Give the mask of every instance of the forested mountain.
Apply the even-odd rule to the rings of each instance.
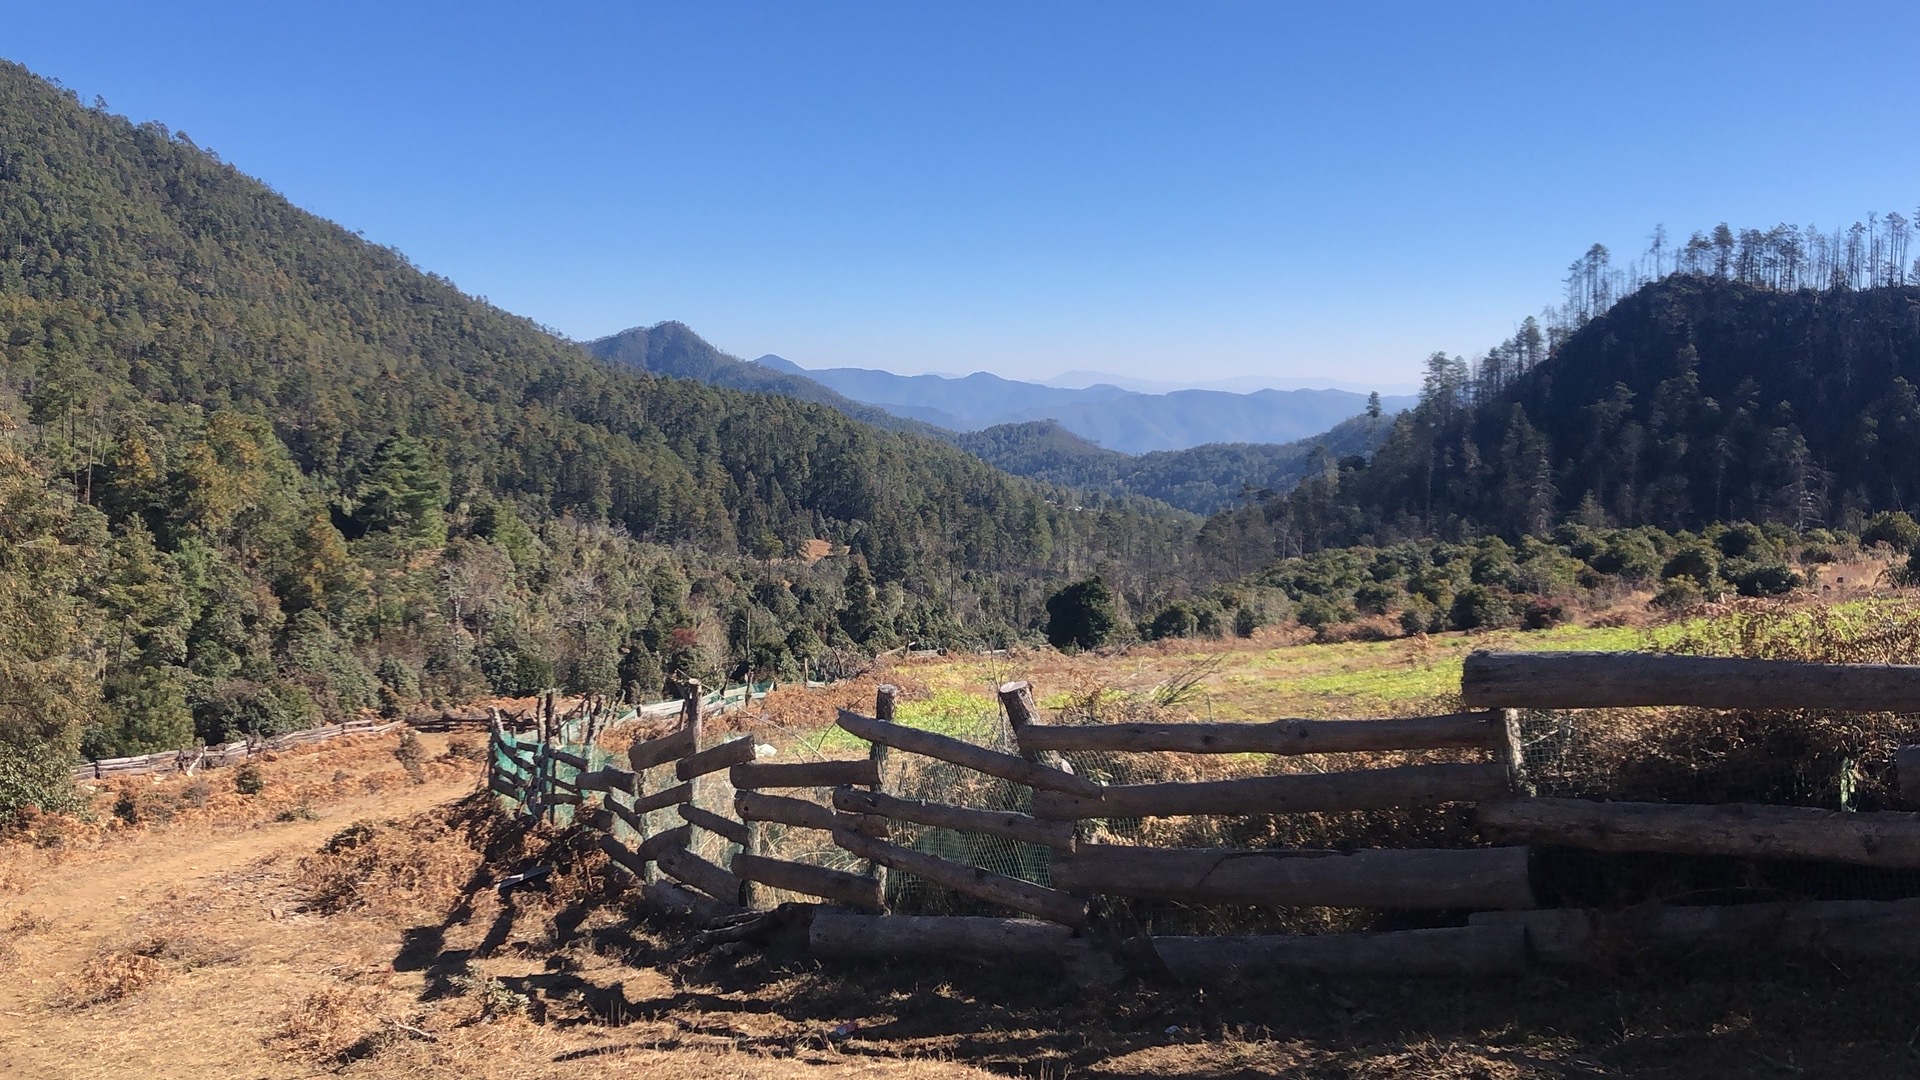
[[[1532,323],[1477,365],[1436,353],[1418,406],[1402,415],[1370,463],[1353,462],[1290,493],[1208,524],[1215,536],[1261,534],[1271,554],[1410,537],[1539,534],[1561,521],[1698,530],[1715,521],[1747,520],[1805,529],[1825,524],[1856,532],[1870,511],[1913,507],[1920,484],[1920,287],[1895,284],[1856,289],[1843,271],[1826,290],[1774,288],[1763,278],[1742,279],[1741,260],[1729,257],[1718,274],[1678,273],[1644,286],[1570,330],[1547,356]]]
[[[808,378],[852,399],[874,405],[896,414],[962,432],[1039,420],[1056,420],[1063,428],[1106,449],[1135,454],[1191,448],[1210,443],[1285,443],[1311,437],[1359,414],[1368,407],[1368,395],[1342,389],[1259,390],[1249,394],[1197,389],[1145,394],[1106,384],[1074,389],[1008,379],[981,371],[961,378],[938,375],[903,376],[891,372],[857,368],[803,369],[778,356],[759,357],[754,363],[780,373]],[[1411,398],[1387,397],[1381,406],[1391,413],[1412,404]]]
[[[725,388],[760,393],[770,393],[829,406],[857,420],[882,428],[940,437],[946,432],[919,420],[897,416],[879,407],[853,400],[796,371],[790,372],[748,362],[720,351],[684,324],[668,320],[650,327],[637,327],[583,344],[588,353],[609,362],[658,375],[694,380]]]
[[[1392,418],[1362,414],[1310,438],[1284,444],[1213,443],[1182,450],[1162,451],[1132,456],[1104,449],[1049,420],[997,426],[956,436],[955,443],[1005,471],[1071,487],[1153,498],[1188,511],[1211,514],[1247,497],[1257,499],[1288,491],[1304,477],[1327,471],[1342,457],[1370,454],[1391,430]]]
[[[0,65],[0,568],[0,813],[27,800],[54,800],[74,749],[126,753],[296,726],[363,707],[558,684],[571,690],[652,696],[674,677],[783,672],[904,639],[982,640],[1031,630],[1051,587],[1102,566],[1123,596],[1146,597],[1185,574],[1194,520],[1167,510],[1059,491],[1001,473],[948,444],[860,425],[828,407],[613,367],[288,201],[157,123],[132,125],[12,65]]]

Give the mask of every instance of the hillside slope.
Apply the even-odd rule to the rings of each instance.
[[[1099,447],[1054,421],[1032,421],[959,434],[954,442],[1004,471],[1076,488],[1152,498],[1195,513],[1212,514],[1243,498],[1287,491],[1316,469],[1323,470],[1342,457],[1371,454],[1391,430],[1392,418],[1371,419],[1363,415],[1342,422],[1328,431],[1287,444],[1211,443],[1190,448],[1131,456]]]
[[[1152,593],[1177,571],[1196,522],[1162,507],[1074,496],[1000,472],[946,443],[862,425],[823,405],[657,377],[608,364],[283,198],[163,127],[95,111],[15,64],[0,68],[0,567],[0,814],[26,801],[53,806],[71,753],[121,754],[297,727],[363,709],[559,685],[574,691],[654,697],[682,678],[794,677],[833,656],[915,640],[1005,640],[1040,619],[1048,584],[1111,561],[1116,588]],[[1158,556],[1154,578],[1127,570],[1141,553]]]
[[[1257,514],[1305,547],[1427,534],[1539,532],[1562,520],[1686,529],[1741,519],[1806,528],[1827,524],[1853,529],[1874,510],[1911,508],[1920,492],[1920,289],[1912,287],[1783,291],[1712,277],[1676,275],[1640,288],[1579,328],[1538,365],[1519,373],[1435,357],[1421,404],[1403,415],[1371,463],[1302,490]]]

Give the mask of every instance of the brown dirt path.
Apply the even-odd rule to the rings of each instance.
[[[736,1040],[688,1035],[662,1039],[632,1029],[580,1026],[556,1030],[515,1015],[482,1022],[460,1016],[465,1000],[430,1002],[424,972],[396,969],[406,924],[368,912],[312,913],[298,879],[301,861],[354,822],[393,822],[448,809],[477,788],[476,763],[440,759],[417,785],[399,771],[388,740],[329,755],[316,754],[267,765],[269,789],[281,795],[253,806],[254,822],[186,815],[168,827],[107,830],[97,842],[71,845],[55,858],[20,844],[0,845],[0,1076],[13,1080],[115,1077],[187,1078],[422,1077],[577,1077],[617,1069],[664,1080],[758,1080],[789,1076],[947,1080],[988,1075],[947,1061],[902,1062],[827,1054],[809,1061],[740,1051]],[[628,972],[629,985],[672,992],[657,972]],[[144,796],[189,782],[176,779],[140,787]],[[507,961],[498,966],[540,971],[539,963]],[[445,740],[426,739],[436,753]]]

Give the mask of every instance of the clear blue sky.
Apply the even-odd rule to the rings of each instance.
[[[106,3],[10,3],[0,15],[0,53],[137,119],[163,120],[286,194],[503,306],[583,338],[672,317],[739,355],[778,352],[799,362],[1044,376],[1073,367],[1177,379],[1272,373],[1402,382],[1431,350],[1480,351],[1556,296],[1564,266],[1594,241],[1635,253],[1656,221],[1680,233],[1714,224],[1835,223],[1920,202],[1913,52],[1920,5],[1765,4],[703,3]]]

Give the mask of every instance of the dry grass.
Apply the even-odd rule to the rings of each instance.
[[[178,955],[166,939],[152,938],[129,947],[107,949],[90,956],[63,989],[60,998],[71,1008],[83,1008],[123,1000],[169,977],[171,970],[165,960],[177,959]]]

